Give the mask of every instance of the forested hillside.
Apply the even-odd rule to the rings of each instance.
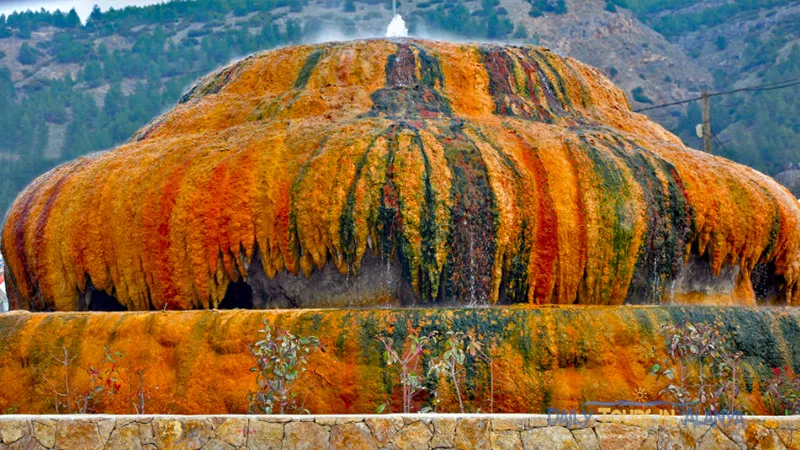
[[[217,67],[253,52],[296,43],[382,35],[392,13],[390,0],[196,0],[102,12],[96,9],[83,25],[75,13],[22,13],[0,18],[0,214],[6,210],[17,193],[36,176],[62,162],[124,142],[139,127],[173,105],[193,80]],[[701,90],[725,90],[800,76],[800,3],[787,0],[748,0],[731,3],[706,0],[401,0],[399,7],[413,35],[432,38],[485,40],[544,45],[598,67],[627,92],[634,108],[676,101],[697,96]],[[800,161],[800,91],[798,87],[715,97],[713,127],[719,138],[717,152],[772,174]],[[681,136],[690,146],[700,146],[693,129],[700,120],[699,105],[694,103],[647,113]]]
[[[712,73],[713,81],[712,91],[726,91],[793,79],[800,81],[800,2],[783,0],[739,0],[732,2],[697,0],[611,0],[616,4],[630,8],[640,19],[671,41],[679,44],[687,53]],[[772,89],[714,98],[712,102],[712,127],[720,139],[716,142],[720,154],[774,175],[800,162],[800,85],[787,88]],[[688,114],[681,114],[682,123],[672,128],[691,146],[700,147],[701,143],[694,134],[694,127],[701,119],[700,105],[695,103],[688,106]],[[664,113],[648,112],[657,120],[665,121]]]

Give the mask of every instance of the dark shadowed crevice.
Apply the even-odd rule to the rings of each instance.
[[[253,290],[248,283],[244,281],[241,278],[237,281],[229,284],[224,298],[217,308],[219,309],[253,309]]]
[[[79,295],[79,301],[78,310],[83,311],[111,312],[118,311],[127,311],[127,308],[119,302],[116,296],[105,291],[96,288],[93,283],[90,277],[86,275],[86,289],[85,293]]]
[[[102,311],[106,312],[113,311],[127,311],[127,309],[120,303],[116,297],[101,290],[94,290],[91,294],[91,300],[88,306],[88,311]]]
[[[328,308],[351,308],[419,305],[420,301],[410,283],[403,276],[400,264],[376,253],[370,248],[365,249],[361,259],[357,274],[343,274],[331,260],[322,267],[315,267],[308,276],[301,273],[293,274],[284,269],[276,273],[270,278],[264,268],[260,251],[257,246],[247,270],[247,283],[253,290],[253,309]]]

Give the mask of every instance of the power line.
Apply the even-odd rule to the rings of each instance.
[[[746,91],[766,91],[775,89],[779,89],[796,85],[800,84],[800,77],[777,82],[769,83],[761,85],[750,87],[742,88],[730,91],[718,93],[710,93],[709,96],[717,96]],[[785,84],[790,83],[792,84]]]
[[[653,116],[658,116],[666,118],[667,117],[674,117],[680,113],[677,113],[679,112],[661,109],[659,110],[654,110],[650,113],[648,114],[652,117]]]
[[[697,97],[681,101],[665,104],[649,107],[644,108],[632,111],[637,113],[652,110],[669,107],[671,106],[675,106],[692,102],[696,101],[701,99],[703,97]]]
[[[752,91],[769,91],[777,89],[780,89],[793,86],[800,85],[800,81],[798,81],[793,83],[780,86],[771,87],[767,88],[755,89]]]
[[[728,155],[732,155],[732,154],[722,142],[718,137],[716,134],[712,133],[711,135],[716,141],[725,151]]]
[[[706,94],[711,97],[726,95],[741,92],[750,91],[748,92],[766,91],[785,88],[800,85],[800,77],[796,77],[794,78],[748,87],[736,89],[728,91],[712,93]],[[704,97],[701,96],[676,102],[675,102],[638,109],[632,112],[642,112],[680,105],[700,100]]]

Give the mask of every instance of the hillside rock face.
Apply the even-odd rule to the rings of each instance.
[[[795,302],[799,260],[798,202],[773,180],[749,168],[690,149],[646,117],[631,112],[624,95],[595,69],[540,48],[457,44],[412,40],[368,40],[284,48],[249,57],[199,81],[174,109],[141,130],[124,146],[66,164],[37,179],[14,203],[2,232],[3,252],[9,267],[11,308],[41,310],[355,306],[432,304],[559,303],[605,304],[677,302],[724,303]]]
[[[792,192],[796,197],[800,197],[800,169],[796,168],[791,168],[775,175],[775,179],[784,186]]]
[[[606,2],[589,0],[567,1],[568,12],[562,15],[554,14],[532,19],[528,14],[529,2],[522,0],[503,0],[502,4],[511,15],[539,38],[539,43],[560,54],[569,56],[600,69],[606,74],[611,74],[613,83],[629,93],[638,87],[656,104],[670,103],[698,96],[700,90],[713,86],[713,78],[710,71],[699,62],[686,54],[681,46],[670,42],[636,18],[630,11],[620,8],[615,14],[605,10]],[[673,125],[674,118],[662,111],[653,117],[664,124]],[[634,109],[653,105],[638,102],[630,94],[628,98]],[[684,113],[685,107],[670,108],[670,111]]]

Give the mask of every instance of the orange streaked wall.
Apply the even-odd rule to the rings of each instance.
[[[101,364],[105,347],[123,354],[119,365],[124,369],[146,367],[145,389],[151,397],[147,404],[147,413],[194,414],[246,413],[248,406],[247,393],[255,388],[254,364],[245,346],[261,338],[258,332],[264,320],[302,336],[317,335],[325,351],[311,354],[308,369],[295,390],[310,413],[372,413],[391,397],[394,412],[401,411],[401,393],[397,373],[387,371],[382,361],[383,348],[376,337],[381,333],[401,343],[408,334],[437,332],[442,338],[448,330],[476,333],[488,347],[488,337],[494,337],[494,412],[545,412],[548,407],[579,410],[582,402],[633,400],[636,389],[647,391],[650,400],[656,399],[665,382],[650,374],[652,364],[663,361],[663,344],[657,330],[663,324],[720,322],[722,333],[733,336],[735,348],[743,352],[740,383],[744,410],[757,414],[767,412],[761,398],[774,366],[800,368],[800,313],[794,309],[626,306],[620,307],[584,306],[576,307],[525,307],[454,309],[225,311],[88,313],[40,313],[16,312],[0,315],[0,410],[34,414],[53,413],[53,396],[45,377],[60,387],[63,382],[63,368],[52,359],[66,347],[75,359],[70,372],[71,385],[80,391],[88,386],[84,368]],[[463,390],[469,408],[488,413],[490,384],[486,364],[468,360]],[[96,412],[131,413],[127,385],[123,381],[122,394],[104,399]],[[458,412],[458,404],[449,384],[443,381],[439,412]],[[425,393],[416,398],[414,410],[430,405]],[[442,351],[446,345],[441,341],[433,350]]]

